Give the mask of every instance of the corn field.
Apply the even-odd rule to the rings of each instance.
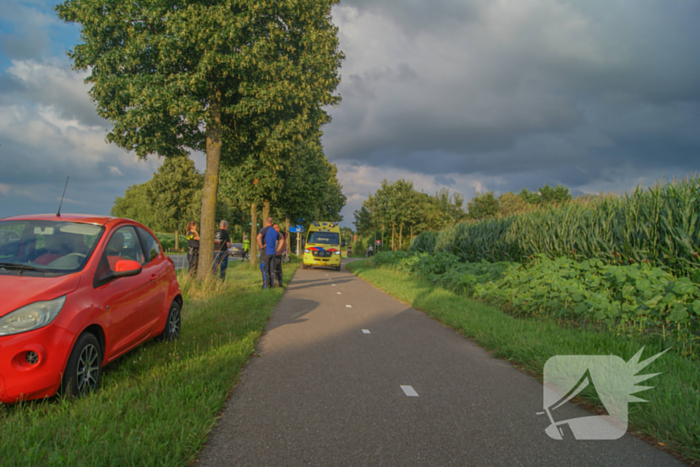
[[[695,177],[645,189],[639,188],[632,193],[620,197],[610,196],[590,201],[572,202],[562,206],[503,217],[461,223],[440,232],[437,236],[427,233],[418,237],[411,248],[416,251],[450,252],[465,261],[476,262],[483,260],[491,262],[504,261],[527,262],[536,255],[543,254],[550,258],[567,257],[576,260],[599,259],[608,264],[625,264],[646,263],[666,270],[677,276],[687,276],[700,283],[700,225],[697,218],[700,208],[700,178]]]

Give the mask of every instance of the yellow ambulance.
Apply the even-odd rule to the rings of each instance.
[[[314,221],[310,225],[306,241],[303,257],[303,268],[306,269],[317,266],[322,267],[331,267],[339,271],[341,266],[341,236],[339,223]]]

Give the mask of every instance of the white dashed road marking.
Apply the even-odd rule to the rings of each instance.
[[[338,295],[342,294],[340,293],[342,292],[337,292]]]
[[[352,306],[348,304],[347,306],[346,304],[346,308],[352,308]]]
[[[362,329],[363,334],[370,334],[370,331],[367,329]]]
[[[401,388],[407,397],[419,397],[417,392],[411,387],[413,386],[405,385],[400,385]]]

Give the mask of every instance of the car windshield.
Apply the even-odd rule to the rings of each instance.
[[[0,221],[0,274],[7,275],[60,275],[78,271],[84,267],[104,230],[103,226],[61,221],[28,220],[30,221]]]
[[[339,233],[314,231],[310,233],[307,243],[325,244],[332,245],[339,245],[340,241]]]

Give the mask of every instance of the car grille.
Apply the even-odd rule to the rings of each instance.
[[[319,258],[327,257],[331,257],[333,253],[329,251],[319,251],[313,250],[315,251],[312,251],[313,256]]]

